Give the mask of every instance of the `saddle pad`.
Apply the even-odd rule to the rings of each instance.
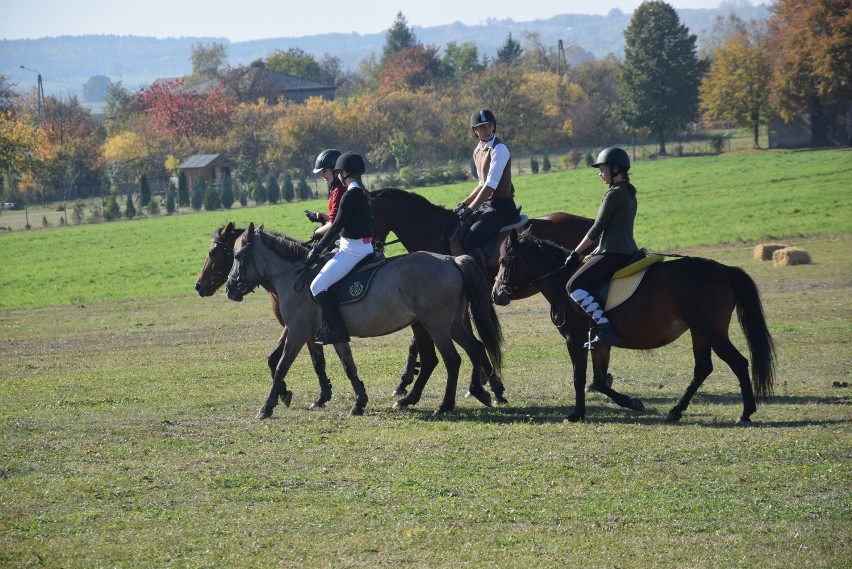
[[[639,272],[634,272],[630,275],[618,278],[614,278],[610,283],[609,289],[606,301],[605,311],[611,310],[627,300],[635,292],[642,280],[648,268],[647,266],[640,269]]]
[[[329,291],[337,297],[341,305],[358,302],[364,298],[376,273],[384,263],[381,263],[355,273],[351,273],[344,277],[339,281],[330,287]]]

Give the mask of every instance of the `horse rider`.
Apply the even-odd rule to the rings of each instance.
[[[511,177],[511,158],[509,150],[505,143],[496,136],[497,122],[494,113],[486,108],[473,113],[470,120],[471,129],[478,142],[473,153],[478,179],[478,186],[454,210],[463,223],[470,222],[470,227],[463,239],[463,247],[484,269],[488,264],[482,245],[505,225],[512,223],[517,218],[517,211],[514,200],[514,188]]]
[[[346,188],[342,195],[335,219],[320,240],[311,250],[306,259],[306,265],[313,265],[325,250],[332,248],[339,234],[340,238],[339,250],[323,267],[311,283],[310,289],[322,309],[323,323],[316,337],[316,343],[324,345],[350,341],[349,336],[341,316],[337,297],[328,289],[347,274],[361,260],[372,253],[373,222],[370,196],[364,187],[361,179],[366,169],[365,162],[361,155],[353,152],[345,152],[338,157],[333,168],[334,174]]]
[[[568,262],[577,262],[597,243],[590,259],[580,266],[567,283],[566,288],[570,297],[596,324],[598,335],[584,346],[593,350],[605,345],[617,344],[619,337],[617,331],[605,315],[603,308],[598,301],[589,291],[599,283],[627,264],[639,251],[633,236],[634,222],[637,211],[636,189],[629,181],[630,160],[626,151],[618,147],[610,147],[601,151],[595,163],[590,166],[599,168],[599,176],[608,187],[593,225],[571,254]]]
[[[305,211],[307,218],[312,222],[324,223],[313,232],[312,241],[318,241],[329,230],[338,212],[340,201],[346,188],[342,182],[335,176],[334,169],[337,159],[342,153],[338,149],[330,148],[322,151],[316,158],[313,173],[318,174],[324,179],[328,186],[328,213]]]

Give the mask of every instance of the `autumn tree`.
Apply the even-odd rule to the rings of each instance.
[[[605,146],[619,134],[621,124],[619,91],[620,85],[621,63],[614,55],[610,54],[602,59],[586,61],[570,69],[569,75],[570,81],[581,89],[583,95],[571,105],[566,114],[570,130],[569,135],[574,146]]]
[[[463,81],[473,74],[480,72],[485,68],[485,64],[481,62],[477,46],[473,41],[460,44],[454,41],[450,41],[443,47],[443,55],[441,59],[440,75],[443,80],[453,82],[459,82]]]
[[[770,51],[774,55],[773,68],[772,95],[774,106],[782,118],[789,120],[801,113],[810,112],[815,117],[821,115],[821,108],[838,102],[849,101],[852,96],[852,6],[848,0],[777,0],[770,9],[775,13],[769,20],[770,34]]]
[[[404,49],[387,58],[381,70],[379,79],[381,87],[385,89],[399,89],[416,90],[434,84],[440,73],[441,63],[437,56],[438,48],[434,46],[425,46],[419,45]]]
[[[621,97],[623,118],[631,128],[649,128],[658,140],[660,154],[666,154],[666,133],[696,118],[698,104],[698,89],[703,67],[696,54],[696,36],[681,24],[675,9],[661,0],[650,0],[642,3],[635,11],[628,27],[625,31],[625,55],[622,73]]]
[[[700,106],[706,120],[711,121],[726,121],[737,127],[751,127],[753,131],[753,143],[755,148],[759,148],[759,125],[768,123],[772,112],[769,97],[769,87],[771,67],[770,57],[764,36],[758,31],[750,37],[747,33],[739,33],[729,38],[728,42],[716,51],[709,72],[700,85]]]

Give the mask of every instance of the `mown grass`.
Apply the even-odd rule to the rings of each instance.
[[[646,401],[646,415],[625,411],[592,393],[585,424],[562,424],[572,404],[567,356],[540,296],[498,308],[506,337],[505,380],[511,405],[488,409],[460,396],[456,412],[430,420],[443,392],[444,374],[440,367],[417,409],[396,413],[392,397],[409,334],[353,341],[353,352],[371,398],[366,417],[346,420],[352,392],[333,353],[327,354],[335,395],[325,410],[307,411],[319,388],[306,357],[298,358],[287,379],[295,394],[292,408],[279,407],[270,421],[253,419],[270,386],[264,358],[280,332],[262,292],[236,304],[219,295],[203,300],[191,288],[213,228],[229,218],[222,213],[29,233],[28,240],[56,239],[71,271],[98,277],[80,288],[93,296],[101,286],[126,295],[113,300],[52,301],[45,306],[27,306],[23,293],[4,280],[3,291],[20,302],[0,312],[0,566],[97,567],[294,567],[563,567],[847,567],[850,544],[850,398],[848,385],[852,368],[849,233],[789,238],[813,255],[812,265],[782,268],[752,260],[750,243],[737,243],[721,224],[711,246],[684,246],[683,251],[746,268],[760,287],[770,328],[780,348],[775,399],[759,408],[752,427],[733,426],[742,406],[734,377],[720,361],[679,425],[664,425],[661,420],[688,383],[693,363],[687,337],[652,352],[614,351],[612,366],[616,388]],[[240,224],[268,211],[268,225],[297,235],[307,223],[284,207],[248,209]],[[147,270],[157,270],[156,253],[175,260],[161,275],[114,271],[117,252],[140,251],[134,258]],[[40,253],[11,266],[48,274],[58,258]],[[52,248],[42,245],[12,249],[16,255]],[[743,339],[734,325],[733,342],[745,351]],[[3,236],[4,252],[21,235]],[[161,282],[147,290],[139,283],[147,277]],[[773,217],[766,208],[754,212],[757,220]],[[587,191],[599,198],[601,187],[592,184]],[[535,213],[564,208],[549,203]],[[64,236],[89,231],[82,241]]]
[[[673,250],[705,244],[746,242],[766,238],[779,238],[852,232],[852,207],[844,181],[852,176],[852,152],[845,150],[774,152],[638,162],[631,177],[639,190],[639,211],[635,234],[640,245],[655,250]],[[213,230],[232,220],[244,227],[251,221],[296,237],[309,237],[312,228],[301,211],[306,208],[321,209],[326,205],[318,201],[158,217],[143,220],[14,233],[0,237],[6,268],[0,275],[0,309],[98,302],[131,298],[163,297],[182,294],[193,284]],[[591,168],[518,177],[517,200],[529,215],[536,216],[559,210],[594,218],[605,188]],[[469,183],[418,190],[436,204],[453,206],[471,190]],[[397,255],[404,250],[398,245],[388,252]]]

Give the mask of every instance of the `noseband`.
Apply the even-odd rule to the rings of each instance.
[[[500,257],[499,262],[502,268],[494,279],[498,286],[498,290],[502,293],[510,296],[516,292],[527,288],[534,285],[540,281],[556,274],[566,269],[568,258],[566,258],[566,262],[558,266],[554,269],[532,278],[529,282],[521,286],[511,286],[512,275],[515,269],[516,258],[514,245],[510,243],[506,250],[504,255]]]

